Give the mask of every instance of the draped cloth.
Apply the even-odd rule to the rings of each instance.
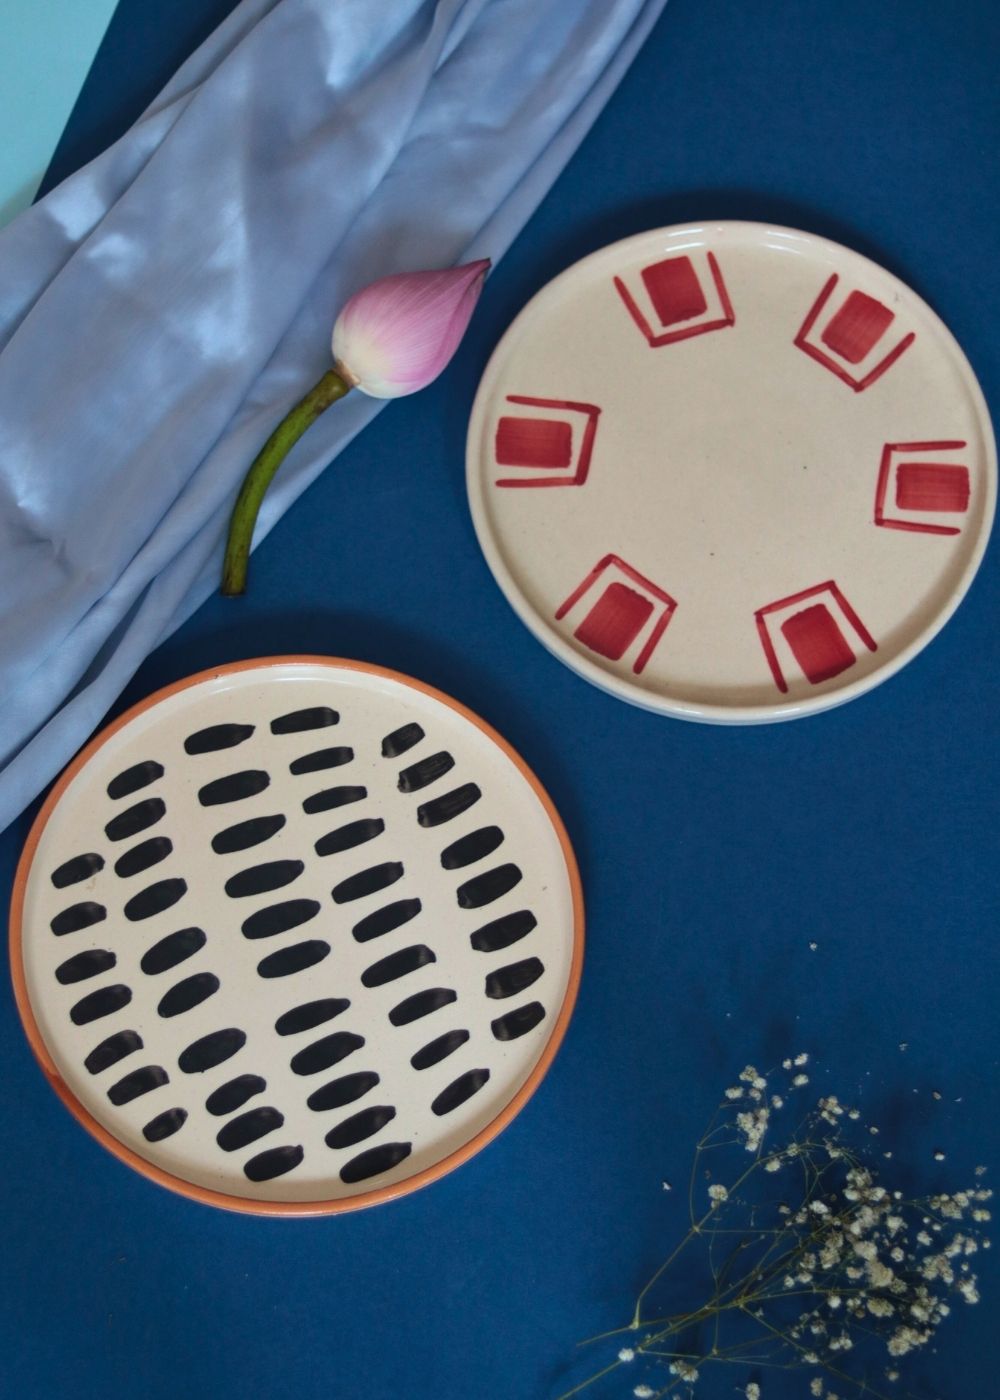
[[[382,274],[502,255],[572,155],[651,29],[666,0],[243,0],[119,141],[0,232],[0,830],[37,794],[88,737],[148,653],[186,619],[217,584],[229,512],[245,470],[271,428],[328,366],[331,320],[349,294]],[[354,394],[324,417],[294,449],[264,502],[257,540],[383,405]]]

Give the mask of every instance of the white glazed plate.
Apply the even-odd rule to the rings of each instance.
[[[468,438],[468,489],[475,528],[490,568],[517,614],[547,648],[590,682],[639,706],[692,720],[749,723],[800,717],[852,699],[899,670],[943,627],[973,579],[987,542],[996,496],[996,453],[988,412],[976,379],[954,338],[927,305],[894,276],[852,251],[811,235],[763,225],[723,223],[658,230],[607,247],[568,269],[533,298],[504,336],[487,367],[474,406]]]
[[[18,1004],[32,1045],[59,1096],[106,1147],[159,1183],[211,1204],[249,1211],[302,1214],[353,1208],[400,1194],[437,1177],[478,1150],[518,1112],[553,1058],[573,1007],[582,953],[582,903],[575,861],[562,824],[538,781],[498,735],[455,701],[393,672],[324,658],[279,658],[207,672],[151,697],[98,737],[61,778],[35,824],[19,868],[11,924],[12,967]]]

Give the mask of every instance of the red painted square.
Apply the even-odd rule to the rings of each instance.
[[[694,318],[707,312],[707,303],[691,260],[686,256],[678,256],[654,264],[642,270],[641,276],[655,311],[662,325],[667,326]]]
[[[856,659],[829,609],[823,604],[817,603],[794,614],[781,624],[781,630],[808,680],[814,684],[833,678],[854,664]]]
[[[611,660],[619,660],[637,635],[653,611],[653,604],[645,597],[620,582],[613,582],[607,587],[593,607],[577,628],[574,635],[589,649]]]
[[[572,460],[572,427],[567,421],[523,417],[502,417],[497,426],[495,442],[497,464],[508,466],[548,468],[568,468]]]
[[[970,497],[970,482],[968,469],[963,465],[954,465],[930,463],[901,463],[897,466],[896,481],[896,505],[900,510],[951,513],[963,513],[967,511]]]
[[[885,332],[894,319],[894,313],[875,299],[858,291],[853,291],[823,331],[821,340],[835,353],[849,363],[856,364],[865,358]]]

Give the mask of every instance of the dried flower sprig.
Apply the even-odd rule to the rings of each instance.
[[[335,321],[332,338],[333,366],[285,416],[263,446],[246,474],[233,511],[226,546],[221,591],[227,597],[244,593],[254,526],[265,494],[277,470],[295,443],[331,405],[355,388],[371,397],[387,399],[408,395],[429,385],[448,364],[465,333],[491,263],[485,258],[460,267],[386,276],[353,294]]]
[[[809,1087],[808,1055],[785,1059],[780,1070],[765,1075],[749,1064],[726,1092],[694,1154],[689,1189],[689,1231],[639,1294],[630,1324],[590,1340],[619,1346],[611,1362],[559,1398],[568,1400],[602,1381],[626,1379],[635,1400],[693,1395],[701,1376],[712,1367],[743,1368],[740,1393],[748,1400],[766,1400],[766,1372],[802,1370],[808,1379],[806,1394],[819,1400],[842,1400],[854,1393],[885,1400],[900,1375],[900,1359],[930,1344],[955,1301],[978,1303],[978,1282],[969,1259],[991,1244],[985,1233],[992,1191],[982,1185],[982,1167],[972,1188],[915,1199],[878,1180],[887,1152],[878,1163],[870,1143],[878,1129],[869,1125],[863,1150],[852,1146],[852,1138],[864,1130],[859,1110],[828,1094],[798,1109]],[[703,1266],[708,1296],[695,1309],[668,1311],[654,1301],[664,1294],[683,1255],[686,1282]],[[778,1144],[774,1141],[780,1114],[796,1113],[797,1127]]]

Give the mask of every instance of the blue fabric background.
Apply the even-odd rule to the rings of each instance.
[[[1000,1167],[997,988],[1000,582],[995,546],[955,620],[914,664],[878,691],[826,717],[772,728],[729,730],[682,725],[622,706],[574,677],[531,640],[498,593],[476,546],[463,495],[463,432],[478,377],[496,339],[531,293],[571,261],[610,240],[653,225],[710,216],[773,220],[835,237],[884,263],[932,302],[962,342],[995,409],[1000,400],[997,134],[1000,129],[1000,12],[993,3],[791,0],[671,0],[651,40],[572,163],[488,285],[463,354],[433,389],[384,412],[276,527],[255,557],[252,593],[243,603],[210,602],[142,667],[121,704],[207,664],[276,651],[327,651],[399,667],[448,690],[500,728],[549,785],[578,847],[589,903],[589,947],[578,1011],[551,1075],[511,1129],[463,1170],[398,1204],[338,1219],[285,1223],[213,1213],[157,1190],[105,1155],[54,1100],[33,1063],[6,988],[0,1014],[6,1109],[0,1121],[6,1243],[0,1313],[0,1392],[33,1400],[200,1397],[281,1400],[549,1400],[569,1378],[576,1339],[628,1319],[632,1296],[683,1229],[682,1202],[659,1183],[685,1177],[691,1147],[733,1070],[803,1048],[815,1053],[819,1087],[863,1101],[910,1186],[967,1179],[978,1161]],[[225,3],[195,0],[159,7],[123,0],[55,163],[60,172],[123,128]],[[996,1394],[998,1269],[987,1258],[981,1306],[955,1312],[934,1355],[916,1363],[917,1395],[980,1400]],[[27,817],[0,841],[0,879],[9,884]],[[803,1395],[802,1378],[768,1380],[767,1400]],[[705,1385],[707,1400],[734,1394],[725,1374]]]

